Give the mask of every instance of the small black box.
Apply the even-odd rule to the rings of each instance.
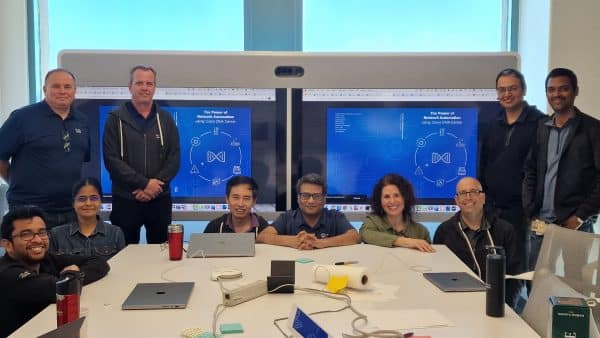
[[[271,276],[267,276],[267,286],[268,292],[273,293],[294,293],[295,275],[295,261],[279,260],[273,260],[271,263]],[[280,286],[290,284],[283,287]]]

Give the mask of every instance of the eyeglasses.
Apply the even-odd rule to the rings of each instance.
[[[497,87],[496,89],[498,94],[503,94],[507,92],[510,93],[516,92],[521,89],[521,87],[514,85],[513,86],[507,87]]]
[[[21,231],[20,233],[12,235],[12,238],[20,237],[22,240],[27,241],[31,241],[37,235],[42,239],[48,238],[50,232],[46,229],[42,229],[37,232],[35,232],[28,230]]]
[[[69,152],[71,151],[70,135],[68,131],[68,130],[65,129],[63,132],[62,138],[63,142],[63,150],[68,153]]]
[[[320,193],[312,193],[314,194],[308,193],[299,193],[298,195],[302,201],[307,201],[312,197],[313,200],[316,201],[322,201],[324,197],[324,194]]]
[[[473,189],[474,190],[465,191],[461,191],[456,193],[456,197],[457,196],[461,198],[466,198],[467,196],[471,196],[475,197],[479,196],[479,194],[483,193],[483,190],[479,190]]]
[[[89,195],[91,196],[80,195],[75,198],[75,201],[80,203],[84,203],[88,201],[88,200],[92,202],[97,202],[101,200],[101,197],[98,195]]]

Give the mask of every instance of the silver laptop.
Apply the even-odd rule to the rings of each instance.
[[[440,272],[436,273],[423,273],[424,277],[441,290],[445,292],[463,292],[484,291],[487,289],[485,283],[465,272]]]
[[[234,257],[255,256],[255,232],[251,233],[193,233],[191,235],[187,251],[187,257]]]
[[[165,283],[138,283],[121,306],[123,310],[156,309],[177,309],[186,307],[195,282],[169,282]]]

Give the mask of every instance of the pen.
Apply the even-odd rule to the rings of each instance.
[[[344,265],[357,264],[360,262],[356,261],[338,261],[340,262],[335,262],[334,265]]]

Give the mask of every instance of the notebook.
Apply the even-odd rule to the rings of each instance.
[[[195,282],[169,282],[165,283],[138,283],[121,306],[123,310],[154,309],[178,309],[186,307]]]
[[[193,233],[191,235],[187,251],[187,257],[234,257],[255,256],[255,233],[251,233]]]
[[[86,317],[82,317],[61,326],[38,337],[39,338],[80,338],[80,331],[84,321]]]
[[[440,272],[436,273],[423,273],[424,277],[441,290],[445,292],[461,292],[484,291],[487,289],[485,283],[465,272]]]

